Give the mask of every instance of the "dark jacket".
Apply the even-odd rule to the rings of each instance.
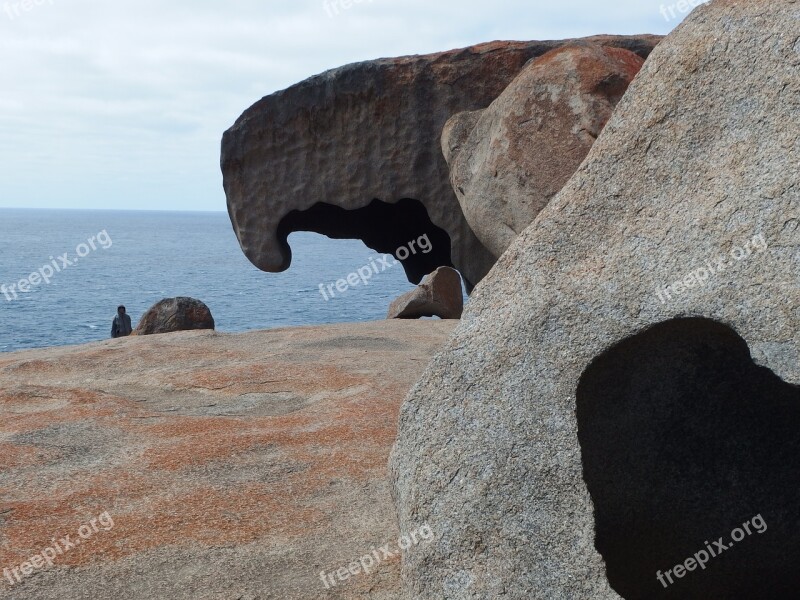
[[[111,334],[112,338],[124,337],[129,336],[132,332],[132,323],[129,315],[125,314],[120,316],[119,314],[113,319]]]

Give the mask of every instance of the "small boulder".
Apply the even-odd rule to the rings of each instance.
[[[162,300],[149,309],[142,318],[132,335],[148,335],[159,334],[190,330],[196,330],[215,329],[215,322],[210,310],[203,302],[189,297],[178,297]]]
[[[424,317],[439,317],[443,319],[460,319],[464,308],[462,282],[461,277],[457,271],[449,267],[441,267],[426,277],[418,287],[396,299],[390,306],[387,319],[418,319]]]

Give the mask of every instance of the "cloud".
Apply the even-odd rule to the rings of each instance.
[[[619,0],[611,4],[574,0],[546,1],[352,0],[348,9],[345,0],[326,0],[232,0],[227,2],[204,0],[174,0],[168,3],[151,0],[41,0],[26,12],[20,2],[0,2],[0,50],[5,58],[0,69],[5,87],[0,103],[0,206],[209,210],[225,210],[218,164],[220,136],[242,111],[259,98],[327,69],[360,60],[452,49],[495,39],[556,39],[600,33],[665,33],[678,23],[666,21],[658,11],[661,5],[647,0]]]

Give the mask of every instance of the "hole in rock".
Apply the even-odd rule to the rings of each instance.
[[[392,205],[376,199],[364,208],[349,210],[325,203],[319,203],[304,211],[292,211],[282,221],[278,230],[278,236],[282,243],[288,246],[287,239],[290,233],[301,231],[315,232],[334,239],[358,239],[377,252],[394,255],[402,263],[409,281],[418,285],[422,278],[442,266],[452,267],[451,250],[451,241],[447,232],[432,223],[423,204],[415,199],[404,199]]]
[[[681,319],[663,323],[624,341],[596,359],[583,374],[577,392],[577,416],[585,479],[595,507],[596,547],[605,559],[609,583],[626,600],[660,599],[795,600],[800,592],[800,395],[800,388],[785,383],[769,370],[753,364],[747,343],[729,327],[704,319]],[[733,534],[740,538],[745,522],[752,533],[731,544]],[[710,556],[703,569],[699,565],[703,551]],[[728,549],[723,551],[714,543],[721,539]],[[664,574],[671,569],[672,585]],[[658,581],[659,570],[668,588]],[[710,555],[706,541],[717,556]]]

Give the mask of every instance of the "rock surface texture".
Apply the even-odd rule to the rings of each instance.
[[[244,253],[259,269],[275,272],[287,269],[292,261],[287,236],[294,231],[313,231],[336,238],[358,238],[380,253],[389,253],[426,233],[434,242],[435,252],[403,261],[409,280],[416,283],[440,266],[456,266],[470,288],[488,272],[495,260],[475,236],[461,213],[449,179],[449,170],[441,152],[441,132],[448,118],[458,112],[486,108],[509,84],[529,61],[570,41],[543,42],[495,42],[445,53],[378,60],[350,65],[314,77],[265,98],[247,110],[223,136],[221,164],[231,220]],[[614,37],[601,36],[589,39],[603,46],[627,49],[645,58],[661,38],[657,36]]]
[[[462,281],[458,272],[448,267],[441,267],[433,273],[427,276],[418,287],[395,300],[391,305],[388,312],[387,319],[417,319],[425,317],[439,317],[443,319],[460,319],[464,307]]]
[[[209,308],[201,301],[186,297],[178,297],[162,300],[157,303],[144,314],[132,335],[151,335],[193,330],[215,329],[214,319]]]
[[[639,55],[624,49],[577,41],[552,51],[529,63],[503,93],[484,111],[463,113],[453,116],[445,126],[442,141],[443,152],[449,165],[452,184],[467,222],[483,245],[498,258],[568,181],[583,161],[644,61]]]
[[[439,536],[431,546],[410,549],[404,556],[404,593],[413,599],[707,599],[795,598],[800,580],[800,485],[800,158],[800,2],[793,0],[717,0],[696,9],[651,55],[577,173],[508,250],[474,294],[459,327],[404,403],[393,461],[393,489],[402,527],[426,521]],[[718,540],[727,548],[701,569],[685,561]],[[760,534],[751,521],[760,514],[769,528]],[[664,587],[656,576],[669,571],[673,582]]]
[[[0,354],[0,567],[12,569],[51,545],[53,538],[69,535],[80,544],[12,587],[0,573],[0,595],[6,600],[297,600],[399,599],[399,554],[383,561],[370,572],[326,588],[319,573],[335,571],[386,544],[396,554],[399,535],[390,498],[386,464],[395,433],[400,403],[430,357],[454,328],[450,322],[387,321],[228,335],[205,331],[108,341],[79,347]],[[77,535],[79,528],[107,510],[114,524],[84,540]]]

